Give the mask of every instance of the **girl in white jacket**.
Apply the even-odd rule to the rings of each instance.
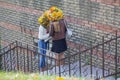
[[[47,33],[47,29],[45,28],[41,25],[39,26],[39,30],[38,39],[39,37],[38,44],[40,54],[42,54],[46,54],[46,50],[48,45],[48,40],[46,43],[45,40],[48,39],[49,35],[49,33]],[[45,66],[45,56],[43,56],[39,55],[42,57],[40,57],[40,61],[39,64],[40,68],[44,68]]]

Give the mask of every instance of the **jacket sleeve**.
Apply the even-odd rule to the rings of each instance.
[[[64,18],[65,29],[65,33],[67,30],[67,22]]]
[[[43,26],[40,26],[39,29],[39,33],[38,38],[42,40],[44,40],[48,38],[49,36],[50,35],[46,33],[46,31]],[[45,33],[47,34],[44,34]]]

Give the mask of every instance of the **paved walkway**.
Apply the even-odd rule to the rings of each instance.
[[[44,70],[44,74],[47,74],[50,75],[48,74],[57,75],[59,76],[59,70],[61,74],[61,76],[65,76],[66,77],[71,75],[72,76],[76,77],[80,77],[80,69],[78,63],[79,65],[79,62],[75,62],[77,63],[70,64],[70,68],[69,69],[69,65],[63,65],[65,66],[62,65],[58,67],[58,66],[53,68],[50,70],[47,71],[49,72],[45,71]],[[81,76],[83,77],[87,77],[88,79],[92,76],[90,74],[91,70],[90,72],[91,68],[90,70],[90,65],[86,65],[82,64],[81,72]],[[96,67],[92,67],[92,75],[94,78],[99,77],[103,76],[102,75],[102,69]],[[106,78],[105,80],[115,80],[114,77],[108,77],[110,78]],[[108,75],[108,71],[105,71],[105,75]],[[120,80],[120,78],[118,79],[116,80]]]

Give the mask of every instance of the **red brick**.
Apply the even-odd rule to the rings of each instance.
[[[90,22],[88,23],[92,26],[95,26],[96,24],[97,23]]]
[[[104,3],[104,4],[116,6],[120,6],[120,0],[92,0],[90,1],[97,2]]]
[[[84,26],[91,27],[91,25],[89,24],[84,24],[86,25]]]
[[[79,25],[85,25],[82,20],[78,20],[77,23]]]
[[[102,2],[104,0],[97,0],[97,2]]]
[[[84,20],[82,21],[84,24],[88,24],[89,22]]]
[[[102,53],[101,52],[97,52],[98,57],[102,58]]]
[[[113,56],[108,53],[107,52],[104,56],[104,57],[106,60],[110,60],[114,62],[115,60],[114,61],[114,56]],[[94,48],[93,51],[93,55],[99,55],[97,56],[102,58],[102,52],[98,51],[97,52]],[[70,47],[75,48],[79,46],[74,43],[69,41],[68,43],[67,41],[67,43]],[[4,45],[8,45],[8,42],[2,41],[1,40],[1,44]],[[86,48],[83,46],[84,47],[80,48],[82,51]],[[118,61],[120,64],[120,59]]]
[[[9,44],[8,42],[2,40],[1,43],[1,45],[5,46]]]
[[[120,0],[114,0],[114,3],[112,4],[119,6],[120,6]]]
[[[89,0],[92,1],[98,1],[96,0]]]
[[[66,21],[69,22],[70,22],[70,16],[65,16]]]
[[[20,30],[20,26],[19,28],[18,26],[7,23],[3,22],[0,22],[0,25],[3,26],[8,29],[19,31]]]
[[[75,18],[74,17],[70,17],[70,22],[75,23]]]
[[[111,32],[115,30],[117,30],[117,28],[113,28],[110,26],[108,26],[96,23],[90,22],[76,18],[69,16],[65,16],[66,20],[69,22],[70,22],[80,25],[81,25],[85,26],[83,25],[87,26],[101,30],[109,32]],[[0,6],[7,8],[9,8],[14,9],[14,10],[28,13],[33,14],[37,14],[38,15],[42,14],[42,11],[37,10],[29,8],[25,8],[20,6],[15,5],[3,2],[0,2]],[[4,27],[8,28],[9,29],[17,30],[21,30],[20,27],[13,25],[8,23],[0,22],[0,25],[6,25]],[[111,0],[106,0],[106,2],[110,3],[114,1]],[[37,36],[37,33],[36,32],[32,32],[33,35],[36,36]],[[120,3],[120,1],[117,0],[116,3]],[[29,34],[30,34],[30,31],[25,32]],[[93,1],[97,1],[95,0],[90,0]],[[101,0],[96,0],[99,1],[103,1]],[[120,32],[119,33],[120,35]]]
[[[38,37],[38,32],[33,32],[33,36],[35,37]]]
[[[105,2],[104,0],[105,4],[113,4],[114,2],[114,0],[105,0]]]
[[[21,31],[21,28],[18,26],[7,23],[3,22],[0,22],[0,25],[8,29],[17,31]],[[31,33],[29,29],[22,29],[23,32],[31,35],[31,34],[37,37],[38,32],[35,32],[31,31]]]
[[[0,6],[6,8],[10,9],[14,9],[14,10],[28,13],[39,15],[40,15],[44,12],[30,8],[27,8],[15,5],[3,2],[0,2]]]

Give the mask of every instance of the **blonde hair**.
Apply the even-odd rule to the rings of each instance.
[[[56,32],[60,32],[60,26],[59,21],[55,21],[54,23],[53,21],[54,28],[55,33]]]

